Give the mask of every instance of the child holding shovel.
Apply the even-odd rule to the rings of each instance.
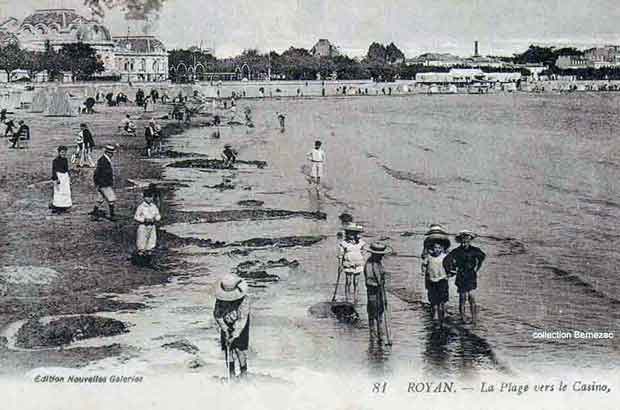
[[[220,341],[222,350],[226,353],[227,375],[228,380],[235,375],[235,361],[239,368],[239,378],[247,377],[247,352],[249,344],[250,309],[249,297],[247,293],[247,283],[237,275],[227,274],[217,284],[215,292],[216,301],[214,311],[214,318],[220,330]]]

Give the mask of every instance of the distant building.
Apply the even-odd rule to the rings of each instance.
[[[594,68],[611,67],[616,67],[620,66],[620,46],[606,46],[602,47],[597,47],[585,50],[583,55],[584,59],[589,60],[591,64]]]
[[[337,47],[331,44],[329,40],[325,39],[319,39],[317,43],[310,49],[310,53],[315,57],[332,57],[339,56],[340,52]]]
[[[593,66],[590,60],[582,56],[572,55],[562,55],[557,58],[555,64],[557,68],[564,69],[579,69],[591,67]]]
[[[426,53],[406,61],[410,64],[427,66],[440,67],[452,67],[463,64],[463,60],[459,57],[451,54],[445,53]]]
[[[452,68],[449,73],[417,73],[415,79],[417,83],[428,84],[469,84],[477,81],[481,81],[485,79],[485,75],[483,71],[479,69],[456,69]]]
[[[123,36],[121,37],[114,37],[115,45],[115,62],[116,70],[121,76],[121,80],[142,81],[162,81],[168,79],[168,55],[163,44],[153,36]]]
[[[24,49],[32,51],[44,51],[47,42],[57,51],[65,44],[84,43],[92,47],[95,51],[99,60],[103,62],[105,71],[102,75],[120,75],[123,79],[137,81],[160,81],[168,79],[168,56],[163,44],[153,36],[134,36],[112,37],[108,28],[94,20],[89,19],[80,15],[73,9],[41,9],[35,11],[21,21],[15,18],[10,18],[0,23],[0,44],[10,42],[16,42]]]

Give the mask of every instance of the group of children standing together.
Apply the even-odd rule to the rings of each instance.
[[[427,295],[431,307],[433,318],[442,327],[445,316],[445,305],[449,299],[449,284],[448,279],[455,276],[455,283],[459,297],[459,311],[461,320],[466,323],[465,306],[469,304],[472,324],[477,319],[477,307],[473,292],[477,287],[477,275],[486,257],[484,251],[470,244],[477,236],[469,230],[462,230],[454,237],[461,245],[450,251],[451,244],[448,233],[442,225],[431,225],[425,236],[421,258],[421,271],[424,278]],[[338,258],[338,273],[345,273],[345,300],[357,304],[358,278],[363,272],[367,291],[368,302],[367,307],[371,337],[376,337],[380,340],[384,312],[387,301],[384,287],[385,279],[381,260],[382,256],[390,253],[390,247],[380,242],[373,243],[370,247],[359,237],[364,228],[354,223],[350,214],[342,214],[340,218],[343,225],[343,232],[339,233]],[[370,254],[369,259],[365,258],[364,253]]]

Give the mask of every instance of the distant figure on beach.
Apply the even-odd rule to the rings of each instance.
[[[66,157],[67,151],[67,146],[59,146],[57,150],[58,154],[52,164],[52,180],[54,181],[53,190],[53,197],[51,207],[53,214],[59,214],[65,212],[71,208],[72,204],[69,170],[69,164]]]
[[[135,101],[137,106],[142,107],[144,103],[144,99],[145,95],[142,89],[138,89],[135,96]]]
[[[90,168],[95,166],[94,162],[92,158],[92,152],[95,146],[95,142],[92,134],[88,127],[84,122],[80,126],[80,132],[81,138],[83,142],[83,149],[79,165],[81,168],[84,164],[85,161]]]
[[[339,214],[339,219],[341,223],[341,230],[338,231],[337,235],[337,239],[339,240],[343,240],[345,236],[344,227],[349,224],[350,224],[354,221],[353,216],[348,213],[344,212],[340,215]]]
[[[235,163],[237,159],[237,155],[238,155],[236,151],[231,148],[233,147],[229,144],[225,144],[224,149],[222,153],[222,159],[224,162],[224,166],[228,167],[232,167]]]
[[[314,149],[307,154],[307,158],[311,163],[311,172],[310,176],[311,180],[311,183],[315,182],[319,187],[321,178],[323,175],[323,164],[326,158],[324,150],[321,148],[322,144],[321,141],[315,141]]]
[[[285,130],[285,119],[286,117],[284,113],[276,112],[277,117],[279,122],[281,132],[284,132]]]
[[[15,131],[14,132],[15,125],[14,121],[11,119],[5,119],[5,123],[4,121],[5,127],[5,135],[4,133],[5,138],[9,138],[12,137]]]
[[[0,123],[4,124],[7,118],[7,109],[4,108],[0,110]]]
[[[121,128],[126,132],[131,135],[134,136],[136,135],[137,128],[135,124],[131,119],[130,115],[128,113],[125,118],[122,122],[119,128]]]
[[[441,328],[443,325],[445,314],[445,304],[449,299],[449,295],[448,274],[443,263],[451,244],[447,235],[443,233],[438,232],[427,235],[424,241],[425,254],[422,258],[421,271],[425,279],[425,286],[432,313],[433,320],[437,321]]]
[[[104,202],[107,202],[109,209],[109,219],[113,221],[115,220],[115,208],[116,196],[113,189],[114,177],[112,163],[112,158],[115,151],[115,146],[107,145],[104,150],[104,154],[99,159],[93,177],[94,183],[99,194],[99,198],[91,214],[94,220],[98,220],[99,216],[102,216],[100,209]]]
[[[24,120],[19,120],[18,123],[19,126],[17,130],[10,139],[12,143],[11,148],[19,148],[20,140],[29,141],[30,139],[30,131],[29,126],[25,124]]]
[[[246,106],[244,109],[244,111],[246,126],[250,128],[253,128],[254,126],[252,118],[252,112],[250,107]]]
[[[157,90],[156,89],[152,89],[150,93],[150,96],[153,103],[157,103],[157,102],[159,98],[159,94]]]
[[[150,257],[152,250],[156,247],[157,237],[157,230],[156,223],[162,219],[158,208],[154,203],[155,193],[151,188],[147,188],[143,193],[143,201],[136,210],[134,218],[138,223],[136,242],[137,254],[144,257]]]
[[[213,313],[216,322],[220,330],[220,342],[221,348],[225,353],[225,358],[228,372],[227,377],[231,378],[236,376],[235,367],[235,361],[239,368],[239,378],[247,377],[247,352],[249,345],[250,311],[250,304],[246,281],[233,274],[226,274],[217,284],[215,292],[216,301]]]
[[[148,125],[145,129],[146,151],[146,155],[151,158],[152,151],[154,147],[155,143],[157,139],[157,133],[154,119],[151,119],[148,124]]]
[[[480,269],[487,255],[480,249],[471,245],[472,240],[477,236],[469,230],[462,230],[455,237],[456,241],[460,243],[460,246],[452,250],[444,259],[444,264],[446,271],[450,274],[456,274],[456,279],[455,283],[457,287],[459,295],[459,311],[462,322],[465,322],[465,302],[469,301],[472,322],[475,322],[477,318],[477,307],[473,292],[477,287],[477,273]]]
[[[391,252],[391,250],[386,244],[379,242],[375,242],[364,249],[371,254],[364,266],[364,270],[365,284],[367,292],[367,311],[369,324],[370,340],[371,344],[377,343],[379,346],[383,344],[383,333],[385,322],[384,314],[386,305],[385,278],[385,274],[382,262],[383,256]]]
[[[357,303],[358,285],[359,276],[363,271],[365,260],[361,249],[367,244],[359,237],[363,229],[360,225],[352,223],[344,226],[345,236],[344,240],[340,242],[338,249],[338,257],[339,267],[345,274],[345,299],[349,301],[351,293],[351,285],[353,285],[353,304]]]
[[[71,163],[76,166],[78,167],[82,167],[83,166],[84,156],[84,145],[83,136],[81,132],[79,132],[77,136],[75,141],[76,145],[76,149],[71,158]]]

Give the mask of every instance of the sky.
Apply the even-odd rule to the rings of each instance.
[[[245,49],[256,48],[264,52],[271,50],[281,52],[291,46],[311,48],[319,38],[327,38],[350,56],[363,56],[372,42],[388,43],[393,42],[410,58],[425,52],[443,52],[466,56],[473,55],[473,41],[478,40],[481,55],[509,55],[523,51],[532,43],[544,45],[586,47],[608,44],[620,44],[620,9],[614,0],[322,0],[164,0],[159,12],[150,14],[147,21],[126,21],[123,12],[118,9],[107,11],[103,21],[116,36],[129,33],[138,34],[145,30],[161,39],[169,49],[201,45],[213,48],[218,57],[234,55]],[[0,16],[23,18],[36,9],[59,7],[75,8],[89,16],[83,0],[0,0]]]

